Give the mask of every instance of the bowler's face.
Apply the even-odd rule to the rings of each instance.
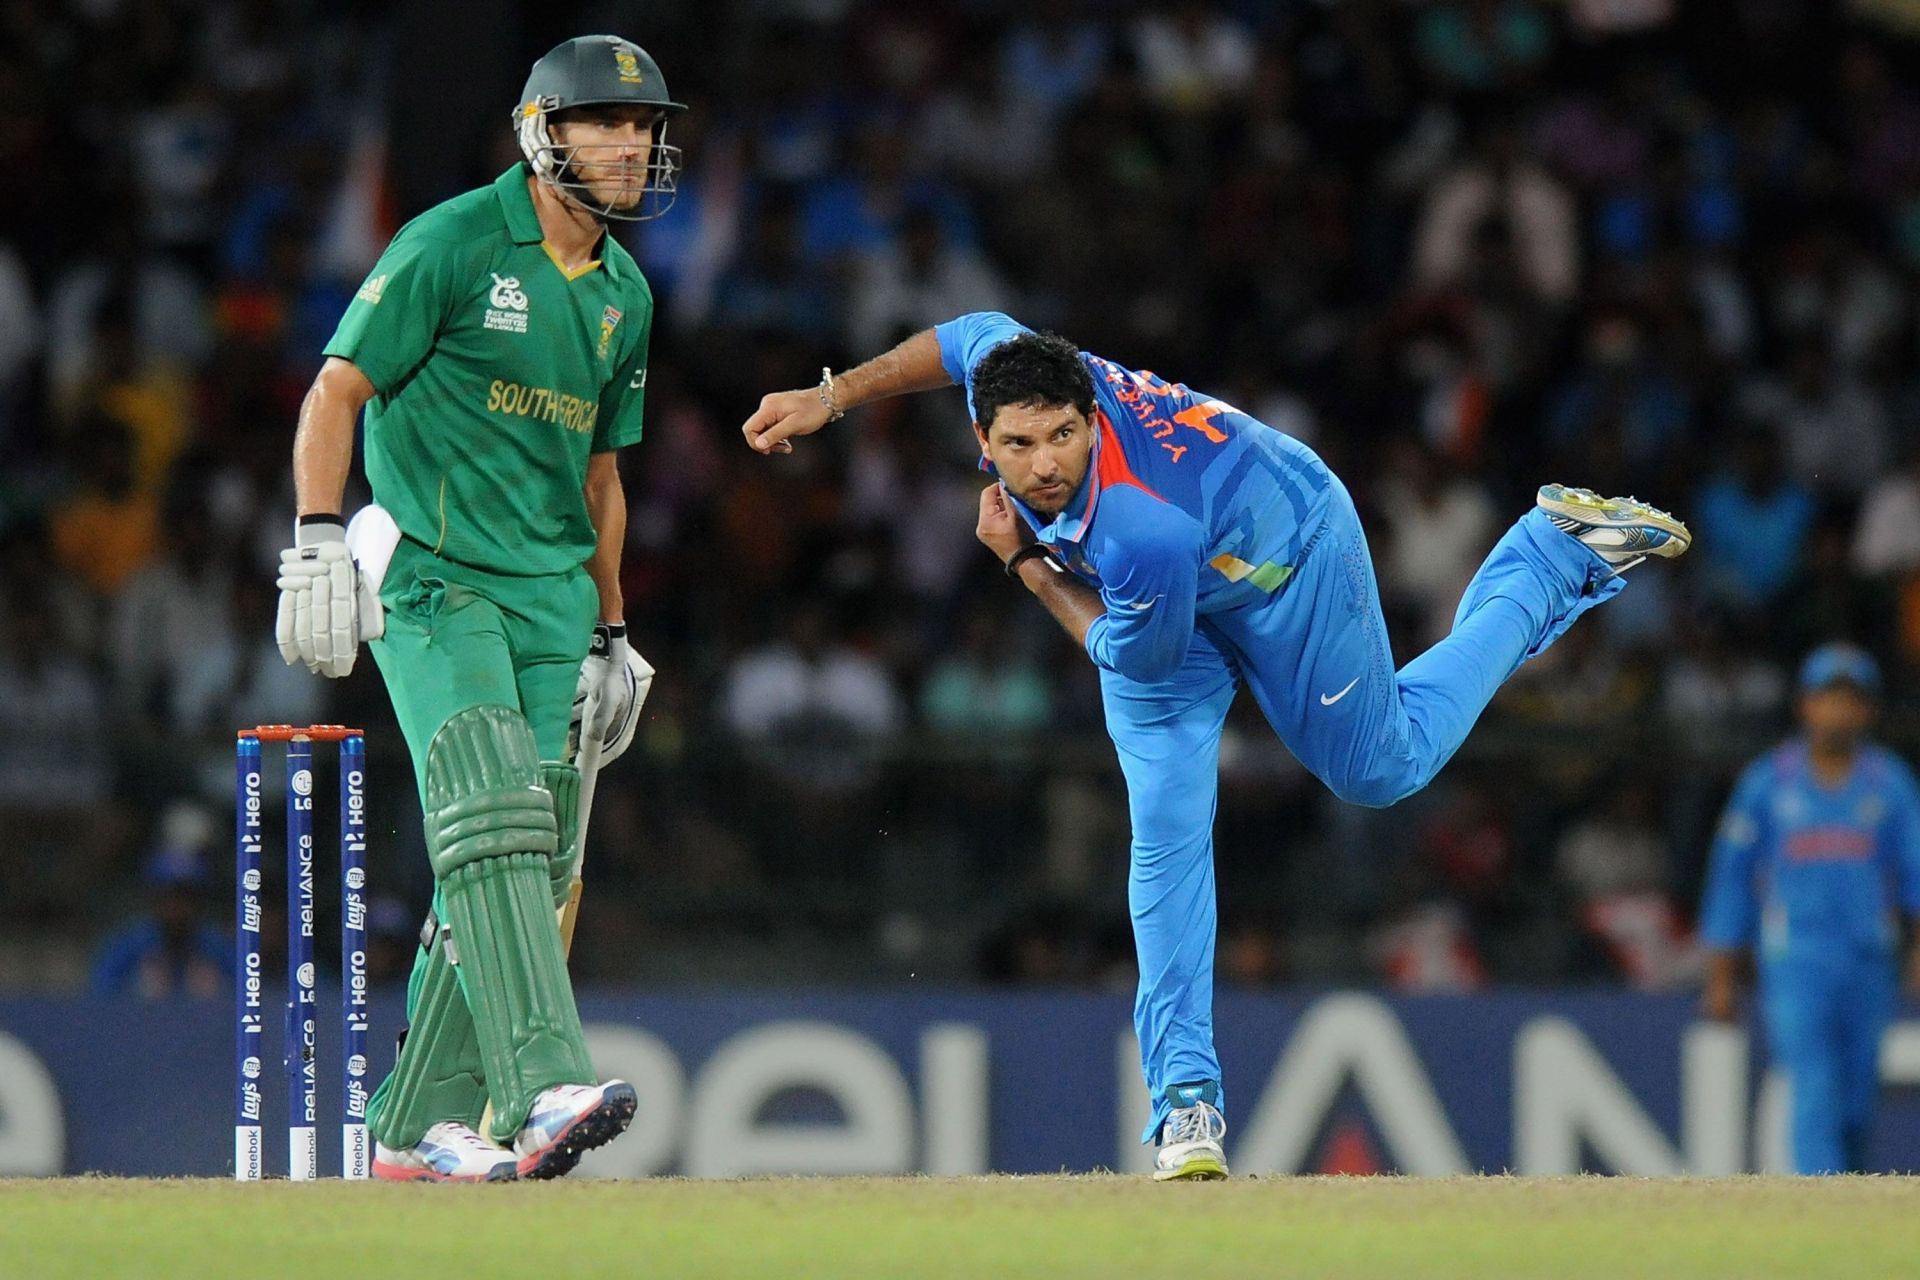
[[[1090,463],[1093,438],[1093,426],[1077,407],[1068,406],[1002,405],[984,431],[976,424],[984,455],[991,462],[1009,492],[1036,513],[1050,518],[1062,512],[1085,481]]]

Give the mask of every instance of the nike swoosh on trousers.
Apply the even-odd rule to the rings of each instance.
[[[1330,697],[1324,694],[1320,694],[1320,701],[1323,706],[1330,706],[1338,702],[1357,685],[1359,677],[1357,677],[1337,693]]]

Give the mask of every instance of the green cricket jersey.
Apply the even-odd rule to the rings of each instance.
[[[452,561],[495,572],[519,575],[554,574],[577,567],[591,556],[596,541],[582,491],[590,455],[639,441],[653,304],[650,288],[631,256],[609,235],[603,241],[601,261],[569,274],[546,249],[522,166],[514,166],[489,187],[466,193],[418,216],[398,232],[345,313],[325,352],[353,362],[377,391],[366,412],[366,467],[376,501],[390,511],[404,535]]]

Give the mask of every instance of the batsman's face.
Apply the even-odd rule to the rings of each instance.
[[[1841,683],[1803,694],[1800,701],[1800,716],[1808,735],[1817,745],[1831,749],[1847,750],[1858,744],[1870,728],[1875,706],[1868,696],[1850,684]]]
[[[1010,405],[1001,407],[985,430],[975,424],[984,455],[992,464],[1009,492],[1039,515],[1054,517],[1064,510],[1085,481],[1090,464],[1093,439],[1093,426],[1077,406]]]
[[[604,206],[622,210],[632,209],[642,201],[649,178],[649,164],[664,114],[656,109],[630,106],[580,107],[552,127],[553,137],[577,180],[584,184],[591,199]]]

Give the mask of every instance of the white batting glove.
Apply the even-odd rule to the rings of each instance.
[[[592,644],[578,677],[569,734],[570,758],[576,757],[580,743],[599,738],[601,745],[600,764],[614,760],[628,748],[636,732],[639,712],[648,694],[656,671],[627,642],[625,624],[597,623],[594,629]],[[582,723],[591,711],[592,724]]]
[[[278,586],[281,592],[276,623],[276,642],[288,666],[300,661],[315,673],[331,678],[345,677],[352,670],[363,633],[362,612],[376,628],[383,620],[377,601],[362,601],[366,591],[360,572],[346,544],[344,527],[336,522],[316,520],[296,527],[296,545],[282,553]]]

